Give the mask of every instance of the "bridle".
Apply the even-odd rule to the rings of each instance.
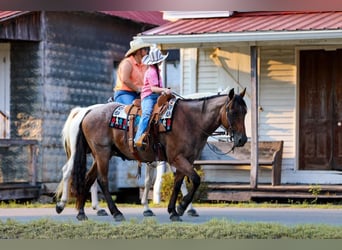
[[[218,139],[213,136],[218,135],[222,135],[224,134],[228,136],[227,139],[231,142],[235,141],[234,140],[234,135],[235,131],[232,126],[232,120],[231,122],[232,116],[229,111],[229,108],[231,104],[235,97],[230,100],[227,99],[226,103],[225,101],[225,112],[222,112],[221,116],[222,124],[225,122],[226,122],[228,128],[227,129],[223,126],[221,125],[225,131],[223,132],[215,132],[211,135],[209,136],[211,137],[218,140],[218,141],[222,141],[222,139]],[[213,146],[207,141],[207,145],[209,149],[213,152],[218,155],[224,155],[229,154],[229,153],[234,151],[235,147],[235,143],[233,143],[233,145],[231,149],[226,152],[222,153],[217,152]]]

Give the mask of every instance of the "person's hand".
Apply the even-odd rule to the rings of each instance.
[[[168,88],[164,90],[164,92],[166,95],[170,95],[172,93],[171,89]]]

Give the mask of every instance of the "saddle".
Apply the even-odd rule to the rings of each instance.
[[[164,126],[160,126],[159,120],[163,113],[164,114],[167,109],[168,105],[168,101],[175,97],[171,95],[161,95],[159,96],[152,112],[148,127],[144,135],[143,141],[145,142],[146,146],[145,148],[149,148],[150,140],[147,138],[151,137],[155,144],[159,144],[158,137],[159,131],[165,130]],[[142,115],[141,104],[141,99],[135,99],[132,104],[125,107],[125,111],[129,119],[129,123],[127,135],[127,139],[130,151],[136,158],[139,162],[139,157],[137,153],[137,149],[134,147],[135,125],[137,117]],[[158,158],[161,152],[157,152]],[[152,127],[153,134],[150,133]]]

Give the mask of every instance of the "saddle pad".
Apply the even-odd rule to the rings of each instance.
[[[109,127],[128,131],[129,127],[129,118],[124,105],[121,105],[114,109],[111,119],[109,123]],[[159,120],[161,124],[164,128],[162,132],[166,132],[171,131],[172,127],[172,117],[174,108],[178,98],[174,98],[169,100],[169,102],[168,106],[166,110],[162,115]],[[141,117],[137,115],[136,119],[135,117],[134,127],[136,127],[139,122],[140,118]]]
[[[170,99],[166,110],[162,115],[160,119],[160,122],[162,126],[163,126],[165,130],[159,132],[167,132],[172,130],[172,121],[173,111],[176,104],[179,98],[174,98]]]
[[[114,109],[111,119],[109,123],[109,127],[118,129],[127,130],[129,124],[128,123],[127,114],[124,109],[126,107],[122,105],[121,105]]]

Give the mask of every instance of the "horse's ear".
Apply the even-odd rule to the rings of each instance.
[[[244,89],[240,94],[241,97],[243,98],[246,92],[246,88],[244,88]]]
[[[234,88],[233,88],[230,90],[228,95],[230,100],[232,100],[234,96],[235,92],[234,94]]]

